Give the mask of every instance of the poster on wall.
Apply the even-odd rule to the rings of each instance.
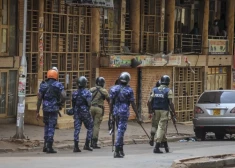
[[[233,67],[232,71],[233,79],[232,77],[233,80],[232,89],[235,90],[235,69]]]
[[[211,55],[227,55],[229,53],[228,50],[228,46],[229,48],[228,43],[229,43],[228,40],[224,39],[209,39],[208,41],[209,45],[208,43],[209,50],[208,54]]]

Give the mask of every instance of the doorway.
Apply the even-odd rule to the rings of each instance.
[[[16,112],[17,98],[17,70],[0,70],[0,118],[11,117],[15,116]]]

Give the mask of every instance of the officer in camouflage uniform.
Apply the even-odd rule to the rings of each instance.
[[[82,76],[78,78],[77,84],[78,86],[78,90],[72,93],[72,105],[74,113],[74,130],[75,128],[74,135],[74,152],[81,152],[78,145],[79,139],[79,134],[81,129],[82,123],[83,122],[85,127],[87,130],[87,135],[85,144],[83,149],[86,150],[91,151],[94,149],[90,148],[90,143],[92,138],[93,120],[91,115],[90,112],[91,101],[92,95],[90,91],[86,89],[85,88],[87,84],[87,80],[86,77]]]
[[[57,81],[58,79],[58,72],[52,69],[47,72],[47,80],[42,82],[39,89],[36,116],[37,120],[38,120],[40,116],[39,115],[40,107],[43,100],[43,121],[45,125],[44,128],[44,143],[43,152],[52,153],[57,153],[52,147],[53,143],[53,139],[55,131],[55,127],[57,123],[58,115],[59,111],[62,107],[65,101],[66,94],[64,90],[64,86],[59,82]]]
[[[104,100],[106,99],[109,104],[109,97],[108,92],[107,90],[103,88],[105,84],[105,79],[102,77],[98,77],[96,80],[96,84],[97,86],[90,89],[90,90],[92,94],[91,112],[91,113],[94,123],[93,132],[92,145],[90,146],[94,148],[92,149],[98,149],[101,148],[97,145],[99,132],[101,121],[102,123],[104,112]]]
[[[110,88],[110,113],[114,113],[115,119],[118,125],[117,133],[117,137],[116,141],[115,146],[114,158],[123,158],[125,155],[123,149],[123,142],[124,134],[127,128],[127,122],[130,114],[129,109],[129,105],[131,104],[133,109],[136,114],[139,123],[140,121],[141,123],[141,118],[138,114],[137,109],[135,102],[133,90],[132,89],[128,84],[131,78],[129,73],[127,72],[122,72],[119,78],[119,85],[116,85]]]
[[[168,88],[169,82],[170,84],[170,80],[169,76],[165,75],[161,77],[161,82],[160,80],[161,85],[158,87],[153,88],[152,94],[150,95],[149,102],[151,102],[151,110],[154,111],[154,116],[153,120],[155,120],[155,122],[157,130],[157,138],[155,147],[153,152],[156,153],[163,153],[160,149],[161,142],[163,142],[165,150],[168,154],[169,150],[169,149],[166,137],[165,135],[169,112],[169,107],[170,107],[173,113],[174,114],[175,114],[175,110],[174,105],[172,102],[172,98],[173,94],[172,95],[172,90]],[[148,112],[151,113],[151,111]]]
[[[152,102],[148,101],[148,105],[147,103],[149,110],[149,119],[152,119],[152,126],[150,134],[151,134],[151,138],[149,142],[150,146],[153,146],[154,144],[154,138],[157,130],[157,126],[155,118],[153,117],[154,113],[153,115],[154,111],[150,108],[153,108],[151,107],[151,103]],[[160,81],[161,80],[157,81],[156,86],[152,89],[154,90],[157,86],[157,89],[160,85]],[[152,93],[151,91],[150,96]]]

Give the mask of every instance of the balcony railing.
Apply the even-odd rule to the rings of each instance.
[[[152,32],[142,32],[142,42],[141,47],[143,52],[152,53],[167,52],[168,37],[168,33]]]
[[[177,53],[191,53],[189,52],[197,53],[201,53],[202,47],[202,36],[200,35],[187,34],[183,34],[175,33],[174,46],[174,52]],[[209,34],[208,39],[227,39],[227,37],[223,36],[212,36],[210,35]]]
[[[105,29],[103,34],[101,31],[100,40],[100,49],[102,53],[110,54],[117,53],[123,53],[122,45],[128,47],[131,52],[132,36],[132,30],[119,30],[118,33],[113,33],[113,31],[109,29]],[[124,36],[123,40],[122,37],[122,36]]]

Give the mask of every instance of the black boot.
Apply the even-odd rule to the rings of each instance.
[[[56,151],[52,148],[53,142],[48,142],[47,145],[47,153],[57,153],[57,151]]]
[[[85,150],[92,151],[94,150],[90,147],[90,141],[88,140],[87,139],[83,149]]]
[[[154,140],[155,134],[151,134],[151,137],[149,142],[150,146],[154,146]]]
[[[47,152],[47,142],[45,140],[44,143],[43,152]]]
[[[164,144],[165,152],[168,153],[169,153],[169,147],[167,142],[163,142]]]
[[[123,157],[120,153],[120,148],[121,147],[117,146],[115,148],[114,154],[114,158],[123,158]]]
[[[119,146],[120,152],[119,151],[120,155],[122,155],[124,158],[125,154],[123,150],[123,146]]]
[[[81,152],[81,150],[80,150],[78,145],[78,141],[74,141],[74,148],[73,152]]]
[[[98,139],[93,139],[91,145],[92,148],[95,149],[99,149],[102,148],[97,145]]]
[[[156,144],[153,152],[156,153],[163,153],[160,149],[160,145],[162,144],[157,142]]]

